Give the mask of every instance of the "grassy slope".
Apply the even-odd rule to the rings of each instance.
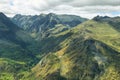
[[[120,73],[119,75],[120,69],[119,71],[120,63],[118,62],[120,59],[120,53],[119,55],[120,49],[120,39],[119,35],[120,33],[113,28],[113,27],[106,23],[102,23],[90,20],[72,29],[61,33],[54,36],[56,39],[61,36],[68,34],[73,34],[71,35],[70,35],[65,39],[59,43],[60,49],[53,52],[52,51],[41,60],[39,64],[38,64],[32,69],[36,79],[37,80],[61,80],[67,79],[70,80],[113,80],[114,77],[114,79],[119,80],[120,78]]]
[[[87,36],[90,37],[95,38],[93,39],[99,40],[108,45],[115,49],[115,50],[120,51],[120,46],[119,48],[120,44],[120,36],[119,38],[120,33],[114,29],[114,27],[109,25],[109,24],[103,22],[103,23],[96,22],[92,21],[88,22],[86,23],[88,24],[84,23],[83,26],[80,27],[83,28],[84,26],[84,31],[88,32],[84,35],[86,35],[87,38]],[[77,30],[76,28],[75,32]],[[79,31],[79,28],[78,29]]]
[[[19,76],[17,73],[23,70],[22,69],[22,68],[25,69],[25,63],[23,62],[15,61],[10,59],[4,58],[0,58],[0,80],[13,80],[17,77],[15,76]]]

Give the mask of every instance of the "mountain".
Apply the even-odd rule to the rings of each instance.
[[[112,18],[107,16],[101,17],[102,16],[97,16],[91,20],[85,20],[81,23],[82,22],[76,22],[80,20],[78,16],[77,17],[70,15],[57,15],[52,13],[48,14],[44,14],[32,16],[17,15],[16,19],[15,17],[11,19],[13,22],[2,13],[0,13],[0,80],[120,80],[120,39],[119,34],[120,36],[119,27],[119,17],[114,17]],[[40,42],[34,41],[34,39],[30,37],[30,35],[39,41]],[[18,26],[15,25],[17,24]]]
[[[35,46],[32,45],[35,44],[35,41],[31,38],[29,34],[28,34],[24,31],[18,27],[18,26],[11,22],[11,20],[2,13],[0,13],[0,80],[19,80],[15,78],[20,75],[16,74],[23,71],[25,71],[29,70],[30,66],[31,68],[33,64],[34,65],[36,61],[38,60],[34,53],[29,49],[31,49]],[[33,63],[34,61],[34,64]]]
[[[27,78],[30,80],[111,80],[115,79],[116,80],[120,80],[120,36],[119,38],[120,33],[113,26],[106,22],[103,22],[97,21],[93,19],[85,22],[75,27],[60,33],[52,36],[43,41],[44,46],[42,48],[43,52],[45,52],[47,53],[40,61],[36,66],[32,68],[32,72]],[[43,50],[45,49],[49,50],[47,51]]]
[[[82,18],[78,16],[72,15],[59,15],[52,13],[48,13],[50,14],[43,14],[32,16],[27,16],[18,14],[16,15],[11,19],[14,23],[22,28],[27,31],[30,32],[33,37],[37,37],[38,38],[37,36],[41,37],[39,38],[44,37],[45,34],[43,34],[47,32],[47,30],[48,30],[55,27],[57,25],[62,24],[62,25],[67,27],[65,28],[72,27],[73,27],[87,20],[86,18]]]

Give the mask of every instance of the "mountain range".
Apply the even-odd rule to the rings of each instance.
[[[29,15],[30,16],[22,15],[18,14],[16,15],[12,18],[11,19],[12,21],[20,27],[27,31],[31,33],[32,37],[39,38],[40,40],[41,36],[43,38],[47,35],[45,35],[49,29],[53,28],[60,25],[65,26],[67,27],[63,28],[63,30],[65,30],[69,28],[69,27],[73,27],[76,26],[81,23],[87,20],[88,19],[84,18],[74,15],[59,15],[52,13],[48,13],[50,14],[42,14],[33,16]]]
[[[33,16],[20,15],[20,14],[16,15],[12,18],[10,18],[6,17],[3,13],[0,13],[0,80],[120,80],[120,35],[120,26],[119,28],[120,22],[120,17],[97,16],[90,20],[88,19],[73,15],[58,15],[53,13],[37,15]]]

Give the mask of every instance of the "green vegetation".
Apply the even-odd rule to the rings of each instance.
[[[0,80],[14,80],[18,77],[18,73],[23,72],[21,71],[27,70],[27,68],[25,62],[21,62],[9,59],[5,58],[0,58]]]
[[[63,39],[58,45],[61,47],[55,51],[49,51],[49,54],[44,57],[32,70],[34,75],[35,75],[36,79],[40,80],[49,79],[51,75],[52,78],[50,80],[54,79],[54,76],[54,75],[59,76],[55,80],[62,80],[63,77],[66,80],[113,80],[111,79],[119,80],[119,75],[120,77],[119,71],[120,73],[119,69],[120,63],[118,62],[120,58],[120,48],[119,44],[120,40],[119,36],[118,36],[120,33],[116,30],[110,25],[106,22],[97,22],[93,20],[91,20],[74,27],[74,28],[58,34],[54,35],[58,40],[61,35],[61,38],[59,39],[62,39],[63,35],[72,34],[66,37],[68,38]],[[45,43],[49,45],[49,41],[45,41],[48,43]],[[53,42],[54,41],[53,39],[55,38],[52,38]],[[53,48],[53,49],[54,50],[56,47]],[[52,59],[51,57],[52,55]],[[61,75],[61,79],[60,78]]]
[[[14,24],[2,13],[0,13],[0,80],[120,80],[120,38],[119,36],[120,34],[118,26],[119,22],[119,18],[100,17],[96,17],[92,20],[87,21],[75,27],[72,26],[74,26],[81,22],[75,22],[72,20],[76,19],[79,21],[85,21],[83,20],[78,20],[78,19],[76,15],[71,17],[66,15],[59,16],[52,13],[51,13],[47,15],[40,15],[41,20],[40,20],[39,20],[38,16],[24,16],[18,15],[17,18],[14,17],[14,19],[17,19],[22,17],[22,22],[17,26],[25,24],[23,25],[24,29],[31,33],[30,34],[26,32],[19,28]],[[42,23],[38,23],[42,20],[46,22]],[[36,26],[37,27],[34,26],[39,24],[40,27]],[[63,18],[63,21],[59,22],[59,18],[61,21]],[[27,19],[29,21],[26,23]],[[30,37],[31,34],[33,38]],[[41,30],[39,31],[36,30]],[[37,61],[39,60],[40,62]]]
[[[29,34],[24,31],[11,22],[3,13],[0,13],[0,80],[17,80],[21,79],[24,75],[27,75],[25,74],[23,75],[22,73],[24,72],[29,73],[31,68],[38,62],[38,57],[37,59],[36,55],[38,51],[37,50],[33,50],[32,52],[33,47],[35,47],[34,49],[38,49],[39,48],[34,46],[36,45],[34,44],[37,44],[36,41],[33,40],[29,35]]]

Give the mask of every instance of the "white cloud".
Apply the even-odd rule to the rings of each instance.
[[[9,16],[11,16],[17,14],[31,15],[43,13],[47,13],[51,12],[59,14],[73,14],[78,15],[84,17],[91,18],[99,14],[99,15],[103,15],[114,16],[120,15],[120,10],[119,12],[120,6],[120,0],[25,0],[27,1],[23,0],[0,0],[0,11],[4,13]],[[115,12],[118,13],[114,15],[111,13]]]

